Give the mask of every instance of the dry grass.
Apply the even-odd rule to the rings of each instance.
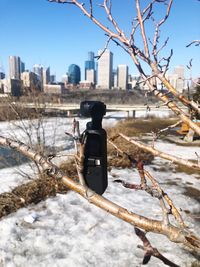
[[[153,155],[129,143],[122,138],[118,136],[120,132],[130,137],[132,136],[136,136],[138,137],[148,133],[154,132],[164,128],[174,123],[175,120],[167,119],[162,119],[152,118],[148,120],[130,119],[121,121],[114,127],[110,129],[107,129],[108,137],[123,151],[129,154],[133,158],[137,160],[142,160],[145,164],[149,164],[154,159]],[[110,166],[120,167],[125,168],[131,166],[131,163],[126,156],[120,155],[117,154],[116,149],[112,145],[108,145],[108,161]]]
[[[34,180],[16,187],[10,192],[0,194],[0,218],[18,210],[20,208],[25,207],[31,204],[36,204],[41,201],[50,197],[54,197],[58,192],[63,194],[67,193],[68,189],[61,181],[44,175],[43,177]],[[69,161],[61,166],[61,169],[69,176],[73,179],[77,179],[76,168],[72,161]]]
[[[116,132],[121,132],[130,136],[140,136],[147,133],[156,132],[170,125],[174,124],[177,120],[175,119],[164,119],[154,118],[151,118],[147,119],[127,119],[123,121],[120,121],[115,127],[110,130],[109,129],[107,130],[112,132],[110,133]]]
[[[2,106],[0,106],[0,121],[20,120],[25,119],[33,119],[41,117],[42,115],[43,110],[42,109],[38,110],[37,108],[37,110],[33,108],[34,109],[26,109],[18,106],[14,106],[13,109],[10,105],[9,107],[9,102],[8,105]]]

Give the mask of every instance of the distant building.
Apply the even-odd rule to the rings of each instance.
[[[98,51],[98,55],[101,55],[98,62],[98,88],[103,89],[111,89],[112,87],[112,81],[113,63],[113,54],[107,48],[104,52],[102,50]],[[101,53],[103,52],[103,54]]]
[[[38,75],[33,72],[26,71],[22,73],[21,74],[21,78],[23,85],[23,93],[31,92],[36,91],[41,91],[41,82],[38,78]]]
[[[178,76],[177,74],[169,74],[165,77],[167,77],[167,79],[174,88],[176,89],[176,87]]]
[[[5,78],[5,73],[1,72],[0,73],[0,80],[6,79]]]
[[[3,79],[5,80],[1,80],[1,84],[4,86],[2,86],[3,90],[3,93],[6,94],[7,94],[18,97],[19,96],[22,94],[22,81],[19,79]]]
[[[72,64],[71,64],[68,69],[68,73],[69,83],[75,85],[79,84],[80,80],[81,80],[81,76],[80,67],[78,65]]]
[[[25,71],[25,63],[21,61],[20,64],[20,73],[26,72]]]
[[[117,74],[117,70],[115,69],[114,68],[112,75],[112,86],[113,88],[117,88],[118,86],[117,82],[118,82]]]
[[[33,71],[38,77],[38,78],[41,82],[42,84],[43,82],[43,66],[39,64],[35,64],[33,67]]]
[[[128,66],[126,65],[118,65],[117,71],[117,75],[118,79],[117,86],[119,89],[126,90],[128,89]]]
[[[182,93],[185,88],[185,79],[184,70],[184,66],[180,65],[179,66],[175,66],[174,68],[173,75],[177,75],[176,85],[175,87],[178,92]]]
[[[185,88],[185,79],[184,66],[180,65],[178,66],[176,66],[171,74],[167,74],[166,76],[171,85],[178,91],[176,92],[182,93]]]
[[[86,80],[87,81],[80,81],[79,84],[79,89],[94,89],[94,83],[91,82]]]
[[[43,85],[45,84],[49,84],[50,82],[50,67],[47,68],[43,68],[43,75],[42,79],[43,77],[43,83],[42,81]]]
[[[96,83],[95,74],[95,70],[93,69],[89,69],[87,70],[86,71],[86,81],[88,81],[94,84]]]
[[[64,86],[64,84],[45,84],[44,87],[44,93],[49,94],[60,94],[58,95],[62,94],[65,89]]]
[[[56,75],[54,74],[52,75],[50,75],[50,83],[56,83]]]
[[[85,78],[87,81],[87,70],[95,70],[95,65],[94,56],[94,52],[88,52],[88,59],[89,60],[85,61]]]
[[[20,79],[21,69],[21,62],[20,57],[16,56],[9,56],[9,73],[10,79]]]

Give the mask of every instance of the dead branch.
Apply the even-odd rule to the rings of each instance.
[[[140,142],[135,140],[131,137],[129,137],[121,133],[120,132],[120,136],[129,142],[135,145],[140,148],[144,149],[144,150],[149,152],[153,154],[155,156],[163,158],[170,161],[174,163],[176,163],[180,165],[187,166],[187,167],[195,169],[199,171],[200,170],[200,166],[199,165],[188,160],[185,160],[181,158],[173,156],[169,154],[159,151],[158,150]]]
[[[132,166],[136,167],[140,176],[141,182],[140,186],[136,186],[132,185],[130,186],[132,187],[129,187],[130,185],[124,183],[123,185],[126,187],[135,189],[139,189],[144,190],[142,189],[146,188],[146,181],[144,173],[144,169],[143,162],[141,160],[137,161],[137,160],[127,153],[123,151],[115,144],[110,140],[107,141],[117,150],[117,151],[123,155],[125,155],[129,160],[131,162]]]
[[[163,133],[170,130],[171,129],[175,128],[176,127],[181,124],[181,121],[177,121],[179,122],[174,123],[176,124],[170,125],[167,127],[160,130],[156,133],[157,137],[161,135]]]
[[[48,175],[56,179],[60,179],[60,181],[70,189],[78,193],[86,199],[91,203],[106,211],[115,216],[133,225],[136,227],[141,228],[148,232],[152,232],[162,234],[168,237],[171,241],[182,244],[191,249],[197,253],[200,253],[200,239],[188,230],[182,230],[178,227],[171,225],[165,225],[161,222],[156,220],[147,218],[145,217],[129,211],[120,206],[97,194],[90,189],[73,180],[66,175],[55,165],[49,161],[41,155],[35,152],[29,147],[22,143],[16,142],[8,138],[0,136],[0,145],[6,147],[16,150],[26,156],[32,160],[37,162]]]
[[[143,260],[143,264],[147,264],[150,260],[152,256],[153,256],[159,259],[166,265],[173,267],[181,267],[177,265],[169,260],[160,253],[156,248],[152,247],[152,246],[149,240],[147,239],[146,234],[146,233],[141,230],[140,229],[135,227],[135,231],[136,235],[140,238],[143,243],[143,246],[139,246],[141,245],[137,246],[145,251],[145,252]]]
[[[185,46],[187,47],[192,46],[190,45],[195,44],[195,46],[199,46],[200,44],[200,40],[193,40],[192,42]]]
[[[140,26],[141,33],[144,46],[145,54],[146,58],[150,58],[149,50],[146,34],[145,30],[144,23],[142,16],[141,11],[139,0],[136,0],[136,7],[137,11],[138,19]]]
[[[118,179],[113,181],[115,182],[122,183],[123,186],[127,188],[138,190],[143,190],[145,191],[153,197],[158,198],[163,212],[163,222],[166,226],[170,224],[169,218],[169,214],[172,214],[182,230],[183,229],[187,228],[179,212],[169,197],[162,189],[159,184],[153,176],[147,171],[144,168],[143,162],[141,160],[137,161],[137,160],[132,158],[132,156],[123,151],[116,145],[111,141],[109,139],[109,143],[120,153],[128,157],[128,158],[132,163],[133,167],[135,167],[136,166],[140,176],[141,178],[141,174],[142,172],[142,177],[141,182],[139,185],[125,182],[125,181]],[[151,182],[152,186],[148,186],[146,176],[150,182]],[[168,205],[168,208],[166,207],[165,200]]]
[[[111,35],[109,38],[108,36],[108,39],[104,48],[98,56],[95,56],[96,59],[99,60],[105,52],[107,50],[109,43],[112,39]]]

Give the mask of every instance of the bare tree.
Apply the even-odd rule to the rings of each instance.
[[[167,20],[170,14],[172,8],[173,0],[153,0],[149,1],[145,8],[141,8],[140,0],[134,0],[136,13],[136,17],[132,19],[132,26],[131,33],[127,34],[120,27],[117,21],[112,14],[112,0],[103,0],[102,3],[96,6],[93,0],[83,3],[76,0],[48,0],[54,2],[65,4],[70,4],[75,6],[94,23],[104,31],[108,38],[105,48],[106,49],[110,41],[112,41],[121,47],[125,52],[129,54],[143,79],[148,86],[150,91],[179,117],[180,120],[188,124],[190,128],[200,135],[200,128],[191,119],[189,113],[185,113],[181,107],[182,104],[200,114],[200,109],[197,103],[188,99],[184,96],[178,93],[174,87],[169,82],[166,77],[166,73],[168,69],[173,53],[172,49],[168,57],[162,57],[161,52],[167,44],[168,38],[163,44],[159,45],[161,27]],[[149,196],[157,199],[162,211],[162,219],[158,220],[145,217],[127,210],[113,202],[97,194],[89,188],[85,183],[83,172],[84,152],[84,144],[80,142],[80,144],[75,143],[77,149],[77,153],[74,158],[76,163],[79,180],[78,182],[72,179],[65,174],[55,165],[51,162],[51,158],[43,155],[44,151],[36,152],[30,147],[19,141],[0,136],[0,145],[6,147],[16,150],[23,154],[32,160],[45,172],[50,176],[59,180],[70,189],[73,190],[95,205],[124,221],[129,223],[135,227],[136,234],[139,236],[143,243],[143,248],[145,252],[144,263],[148,262],[152,256],[157,257],[169,266],[178,266],[161,255],[156,249],[152,247],[145,234],[140,228],[147,232],[158,233],[164,235],[173,242],[179,243],[185,246],[193,252],[200,253],[200,239],[187,228],[180,213],[168,195],[163,190],[157,181],[144,167],[142,161],[134,159],[116,145],[110,141],[118,152],[127,156],[136,166],[141,180],[139,184],[131,184],[118,178],[115,182],[122,184],[122,186],[132,189],[145,191]],[[171,161],[199,170],[199,164],[173,157],[155,150],[155,148],[146,146],[146,149],[153,154],[161,156]],[[164,5],[167,9],[164,17],[160,19],[156,18],[153,12],[155,5]],[[95,17],[95,8],[102,8],[108,20],[108,25],[102,20]],[[152,21],[155,28],[153,39],[147,38],[146,23]],[[160,91],[155,82],[155,78],[159,79],[168,90],[167,94]],[[143,148],[141,144],[121,134],[121,137],[138,146]],[[142,47],[139,47],[136,38],[136,32],[139,32],[142,40]],[[143,64],[147,64],[151,70],[151,77],[144,70]],[[169,98],[169,93],[172,93],[177,102]],[[73,137],[78,126],[75,122]],[[76,139],[81,141],[80,138]]]
[[[177,164],[188,167],[188,168],[192,168],[197,170],[200,171],[200,165],[197,161],[197,163],[187,160],[182,159],[184,158],[179,158],[171,155],[164,152],[159,151],[153,147],[149,146],[146,143],[145,145],[142,143],[138,141],[134,140],[134,138],[129,137],[123,134],[120,134],[120,136],[129,142],[133,144],[142,149],[151,153],[155,156],[163,158]]]
[[[162,25],[166,22],[169,17],[172,8],[173,0],[153,0],[149,1],[145,8],[141,8],[140,0],[134,0],[132,5],[135,5],[136,17],[133,16],[131,33],[125,33],[122,29],[112,13],[113,3],[111,0],[105,0],[100,4],[96,5],[94,1],[88,1],[84,3],[77,0],[49,0],[49,2],[53,2],[65,4],[70,4],[75,6],[96,25],[103,30],[108,37],[106,47],[111,40],[122,48],[125,52],[129,54],[144,81],[148,86],[150,92],[151,92],[169,108],[184,122],[200,136],[200,129],[190,118],[190,114],[184,112],[180,105],[180,103],[184,105],[198,113],[200,113],[200,109],[197,103],[188,99],[183,95],[178,93],[174,87],[169,82],[166,77],[166,73],[168,69],[173,54],[173,50],[171,50],[170,55],[166,57],[161,56],[161,52],[168,42],[168,37],[163,44],[159,44]],[[178,103],[169,99],[168,94],[160,92],[155,82],[155,78],[159,79],[167,90],[175,97]],[[166,12],[163,18],[157,18],[154,12],[154,7],[157,5],[166,5]],[[153,21],[154,27],[154,35],[152,38],[148,38],[147,34],[146,25],[148,21]],[[107,24],[103,18],[97,18],[95,10],[97,8],[102,8],[108,20]],[[151,76],[150,79],[144,69],[144,64],[148,65],[151,70]],[[139,42],[136,37],[136,32],[139,32],[143,45],[142,47],[138,46]]]
[[[54,153],[55,145],[56,129],[56,125],[52,125],[52,135],[51,142],[47,141],[46,133],[47,117],[45,117],[42,111],[40,101],[35,96],[33,104],[33,108],[30,110],[18,105],[9,98],[7,104],[11,113],[8,116],[9,125],[10,131],[9,137],[19,142],[23,139],[24,143],[33,149],[37,152],[46,155],[52,153]],[[40,165],[35,162],[30,162],[29,166],[33,171],[33,176],[42,176],[42,171]],[[30,176],[19,167],[18,168],[20,175],[25,177]],[[11,118],[17,118],[14,120]],[[50,147],[51,144],[51,149]]]

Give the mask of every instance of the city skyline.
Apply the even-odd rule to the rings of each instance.
[[[96,56],[99,49],[103,49],[106,42],[106,38],[103,32],[94,25],[77,10],[70,5],[62,5],[50,3],[45,0],[27,1],[23,0],[19,1],[11,0],[9,2],[5,0],[0,1],[1,14],[0,20],[2,27],[1,32],[4,37],[0,44],[0,66],[8,75],[8,58],[12,55],[19,56],[26,65],[26,69],[32,69],[34,64],[40,64],[46,67],[51,66],[51,73],[56,73],[58,80],[66,73],[70,64],[76,64],[80,66],[82,75],[80,80],[84,80],[84,63],[87,58],[88,51],[94,51]],[[166,53],[167,56],[171,47],[175,52],[171,62],[171,67],[170,71],[177,65],[182,65],[186,66],[193,57],[193,77],[200,76],[200,64],[199,47],[192,46],[188,48],[185,47],[191,41],[200,37],[198,26],[200,22],[199,14],[200,4],[196,1],[191,0],[191,4],[183,4],[179,1],[175,2],[173,6],[171,15],[163,28],[162,35],[164,39],[170,37]],[[117,65],[126,64],[129,68],[129,73],[133,75],[138,73],[128,54],[111,42],[109,49],[114,55],[114,60],[113,65],[116,70]],[[121,13],[120,4],[116,2],[117,7],[116,14]],[[127,12],[127,17],[131,14],[127,8],[122,12]]]

